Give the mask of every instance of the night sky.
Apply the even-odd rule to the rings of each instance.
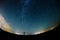
[[[0,9],[1,11],[0,12],[4,17],[7,22],[10,26],[12,30],[13,31],[14,31],[18,30],[19,32],[19,30],[23,32],[30,32],[34,33],[45,29],[46,30],[47,30],[53,26],[56,26],[58,22],[59,20],[60,22],[60,6],[58,1],[56,0],[7,0],[3,1],[0,1]]]

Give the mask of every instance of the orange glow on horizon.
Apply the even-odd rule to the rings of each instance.
[[[4,30],[8,32],[11,32],[11,29],[7,22],[6,22],[4,18],[0,13],[0,22],[2,27],[0,27]]]

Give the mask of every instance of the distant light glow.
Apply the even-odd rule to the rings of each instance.
[[[1,22],[0,24],[0,29],[1,27]]]
[[[15,34],[20,35],[20,33],[16,32],[15,33]]]
[[[52,28],[49,29],[52,30],[56,27],[52,27]]]
[[[52,27],[48,30],[43,30],[39,32],[33,33],[36,34],[40,34],[46,32],[50,30],[52,30],[57,26],[54,26]]]
[[[33,33],[36,34],[40,34],[46,31],[43,31],[45,30],[39,32]]]
[[[7,22],[6,22],[4,18],[0,13],[0,21],[1,25],[0,25],[2,29],[8,32],[11,32],[11,29]]]

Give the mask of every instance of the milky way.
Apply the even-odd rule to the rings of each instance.
[[[22,11],[20,13],[22,20],[22,25],[23,23],[25,15],[26,17],[26,12],[29,6],[29,4],[30,0],[24,0],[24,3],[22,5],[22,10],[21,8]]]
[[[0,3],[1,7],[0,5],[0,10],[3,12],[0,12],[1,15],[2,13],[2,15],[7,22],[9,24],[12,31],[15,32],[18,30],[18,32],[24,32],[33,33],[37,33],[35,32],[39,33],[43,31],[48,30],[51,28],[52,29],[51,27],[55,28],[56,25],[57,27],[59,20],[60,22],[60,4],[57,4],[59,3],[55,0],[8,0],[4,1],[1,1]],[[3,10],[1,10],[1,9],[2,9]]]

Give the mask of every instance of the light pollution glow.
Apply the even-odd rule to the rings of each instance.
[[[0,27],[2,29],[8,32],[11,32],[11,28],[2,15],[0,13],[0,21],[1,25],[0,26],[2,25],[2,27]],[[45,29],[41,30],[40,32],[33,33],[35,34],[38,34],[46,32],[47,30],[43,30]],[[56,27],[53,27],[48,30],[48,31],[51,30],[52,30]],[[15,33],[15,34],[20,35],[20,33],[16,32]]]
[[[3,16],[0,14],[0,20],[1,26],[0,24],[1,28],[2,29],[8,32],[11,32],[11,29],[9,25],[5,20]]]
[[[39,32],[33,33],[35,34],[39,34],[52,30],[57,27],[55,26],[52,27],[48,30],[46,30],[44,29]]]

